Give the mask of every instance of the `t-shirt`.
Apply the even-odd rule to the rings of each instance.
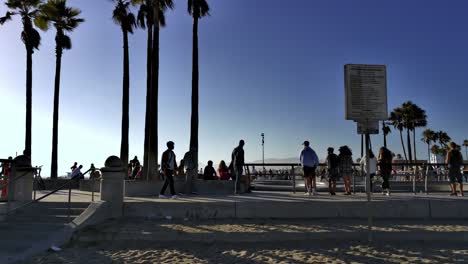
[[[73,178],[81,174],[81,171],[79,167],[75,169],[74,170],[71,174],[71,178]]]
[[[206,166],[204,170],[204,180],[214,180],[215,178],[216,173],[214,167],[210,166]]]

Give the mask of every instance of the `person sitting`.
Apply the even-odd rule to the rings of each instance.
[[[204,170],[203,177],[204,180],[217,180],[217,175],[215,170],[213,166],[213,161],[209,160],[207,165]]]
[[[229,170],[224,160],[221,160],[220,165],[219,163],[218,171],[220,180],[230,180],[231,176],[229,173]]]

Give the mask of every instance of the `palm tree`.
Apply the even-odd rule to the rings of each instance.
[[[443,149],[447,149],[448,148],[448,144],[451,140],[451,138],[446,132],[442,131],[438,131],[436,134],[438,135],[436,137],[439,143],[440,143],[440,147]]]
[[[146,102],[145,125],[144,152],[143,165],[144,163],[144,177],[148,180],[150,179],[156,163],[157,157],[152,154],[151,149],[152,121],[157,120],[157,112],[152,115],[152,94],[153,90],[152,75],[152,64],[153,56],[152,52],[153,48],[154,20],[154,7],[156,3],[156,0],[132,0],[132,4],[139,4],[140,8],[137,17],[138,25],[143,29],[147,28],[147,91]],[[172,9],[174,5],[172,0],[159,0],[158,5],[160,6],[158,14],[159,26],[163,27],[166,25],[164,12],[168,8]],[[156,151],[157,149],[157,138],[152,138],[156,143]],[[158,91],[158,86],[154,90]],[[155,136],[157,137],[157,131]],[[159,44],[157,44],[158,48]]]
[[[465,148],[465,159],[467,159],[468,161],[468,139],[466,139],[463,141],[463,145]]]
[[[43,0],[7,0],[5,4],[11,11],[7,11],[5,16],[0,18],[0,25],[3,25],[6,21],[11,20],[14,15],[20,15],[23,26],[23,30],[21,34],[21,38],[26,48],[26,122],[25,136],[25,149],[24,154],[31,157],[32,151],[31,147],[32,137],[32,56],[34,52],[40,45],[41,39],[40,35],[33,25],[33,21],[38,12],[37,8],[39,7]]]
[[[60,75],[61,77],[61,63],[63,50],[71,49],[72,46],[70,37],[65,32],[71,32],[78,27],[80,23],[84,22],[84,19],[78,17],[81,12],[79,9],[68,7],[66,5],[66,0],[49,0],[48,2],[40,7],[40,14],[36,17],[35,22],[36,26],[45,31],[49,29],[50,24],[53,24],[56,30],[56,35],[55,39],[56,45],[56,66],[54,90],[53,124],[51,171],[51,178],[57,178],[58,176],[57,172],[58,148],[58,131],[59,109]]]
[[[413,144],[414,158],[415,162],[417,161],[416,140],[416,130],[417,128],[426,127],[427,125],[427,118],[426,111],[421,108],[415,104],[412,105],[413,109],[412,111],[413,115],[412,120]]]
[[[129,135],[129,56],[128,37],[128,33],[133,33],[133,30],[136,25],[136,20],[134,15],[130,12],[129,8],[130,2],[126,0],[113,0],[116,2],[116,6],[113,12],[113,19],[116,24],[120,26],[123,36],[123,85],[122,108],[122,118],[121,137],[121,141],[120,158],[125,165],[125,167],[129,160],[128,157],[129,145],[128,141]]]
[[[402,132],[404,128],[403,117],[403,111],[401,107],[396,107],[390,114],[389,120],[394,127],[394,128],[398,130],[400,135],[400,139],[404,155],[406,161],[408,161],[408,160],[404,143],[403,138]]]
[[[390,127],[386,125],[385,121],[382,121],[382,130],[384,138],[384,146],[386,149],[387,145],[387,137],[390,132],[391,134],[391,130]]]
[[[414,124],[413,119],[415,114],[414,111],[414,104],[410,101],[408,101],[403,103],[401,107],[403,111],[402,114],[403,126],[406,130],[407,140],[408,157],[410,164],[413,160],[412,155],[410,132],[414,128]]]
[[[198,49],[198,20],[204,17],[209,15],[209,6],[206,0],[188,0],[188,12],[193,18],[193,49],[192,72],[192,94],[191,101],[192,99],[191,118],[190,143],[190,150],[195,149],[195,163],[198,171],[198,137],[199,115],[198,109],[199,103],[199,72]]]
[[[422,141],[427,144],[428,161],[430,161],[430,155],[431,143],[436,141],[436,134],[433,130],[429,129],[425,129],[422,134],[422,136],[421,141]]]

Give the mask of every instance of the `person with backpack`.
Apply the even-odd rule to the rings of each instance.
[[[339,178],[340,177],[339,166],[339,157],[335,154],[334,153],[334,148],[330,147],[327,150],[328,154],[326,160],[327,167],[329,179],[329,189],[330,195],[336,195],[336,182]]]
[[[462,164],[463,166],[463,158],[461,153],[458,149],[456,143],[452,142],[449,144],[450,149],[447,154],[446,158],[446,162],[449,168],[449,177],[451,189],[451,193],[450,196],[457,196],[456,183],[458,182],[460,190],[460,196],[464,196],[462,179],[461,168]]]
[[[351,195],[351,181],[350,179],[353,172],[353,164],[352,153],[351,149],[347,146],[341,146],[339,150],[339,157],[340,163],[339,167],[341,176],[343,177],[344,183],[345,191],[344,195]]]

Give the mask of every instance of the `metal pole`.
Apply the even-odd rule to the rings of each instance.
[[[426,165],[425,181],[425,192],[427,196],[428,193],[428,179],[429,167],[430,166]]]
[[[92,202],[94,202],[94,191],[95,193],[94,189],[95,183],[94,175],[91,175],[91,182],[92,198]]]
[[[365,137],[366,147],[366,189],[367,197],[368,217],[368,241],[372,243],[372,224],[373,226],[372,211],[371,197],[370,188],[370,174],[369,153],[369,135],[367,132]]]
[[[264,133],[261,133],[262,141],[262,161],[264,171],[265,169],[265,163],[264,148],[264,135],[265,137]]]
[[[295,195],[296,191],[296,176],[294,172],[295,172],[295,168],[293,164],[291,174],[293,178],[293,192]]]
[[[413,193],[416,194],[416,178],[417,174],[416,171],[414,171],[413,176]]]
[[[355,174],[353,171],[352,176],[352,180],[353,188],[352,186],[353,192],[353,196],[355,193]],[[354,172],[354,167],[353,170]]]
[[[69,186],[68,201],[68,215],[67,217],[69,222],[70,222],[71,212],[71,182],[73,181],[69,181]]]

